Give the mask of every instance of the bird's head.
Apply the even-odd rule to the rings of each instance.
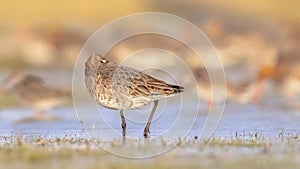
[[[106,64],[110,61],[106,60],[107,59],[103,56],[95,53],[91,55],[86,63],[86,66],[95,67],[101,66]]]

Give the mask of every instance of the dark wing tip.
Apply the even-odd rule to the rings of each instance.
[[[171,86],[174,90],[174,93],[179,93],[183,92],[184,88],[183,86],[175,85],[170,85],[170,88]]]

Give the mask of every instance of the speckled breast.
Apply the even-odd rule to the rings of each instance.
[[[89,92],[93,97],[97,103],[104,107],[111,109],[122,110],[133,109],[137,109],[142,107],[148,104],[152,101],[150,98],[144,97],[134,97],[130,96],[127,90],[122,87],[123,88],[116,86],[114,88],[110,86],[106,86],[99,82],[98,83],[91,78],[86,78],[86,85],[89,91]]]

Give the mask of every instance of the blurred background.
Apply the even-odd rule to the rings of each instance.
[[[156,166],[172,164],[182,154],[185,158],[183,165],[190,163],[192,167],[211,164],[230,166],[234,158],[239,157],[235,168],[250,165],[243,159],[251,160],[251,165],[269,164],[269,156],[275,159],[269,166],[279,166],[281,160],[288,160],[281,163],[286,167],[299,157],[300,111],[300,21],[300,0],[262,0],[258,1],[228,0],[111,0],[104,1],[60,0],[42,1],[38,0],[2,0],[0,7],[0,142],[2,163],[12,163],[13,168],[21,168],[29,164],[53,168],[61,164],[67,167],[84,166],[96,163],[97,167],[123,166],[130,168],[135,165],[125,160],[126,164],[119,163],[121,155],[111,161],[112,154],[107,158],[97,151],[94,158],[90,158],[93,153],[93,146],[88,143],[98,137],[97,144],[103,143],[112,148],[130,148],[128,152],[137,155],[134,150],[156,152],[156,145],[163,145],[160,151],[167,147],[172,136],[180,148],[172,150],[175,156],[169,159],[167,154],[158,158],[162,163],[153,161]],[[124,111],[127,122],[127,136],[135,138],[126,144],[120,144],[114,135],[122,136],[119,111],[102,108],[95,112],[95,102],[89,102],[93,106],[82,104],[92,99],[85,88],[83,76],[80,81],[83,87],[79,88],[77,83],[73,84],[78,97],[88,95],[77,102],[81,115],[76,114],[71,96],[73,70],[81,49],[85,43],[99,28],[118,18],[138,12],[160,12],[176,15],[189,21],[202,30],[214,46],[223,64],[227,81],[227,98],[225,110],[215,109],[219,114],[210,118],[208,112],[212,103],[209,77],[201,62],[193,57],[194,53],[179,41],[163,36],[147,34],[126,39],[115,46],[108,54],[112,60],[119,63],[128,55],[142,48],[158,48],[170,51],[165,53],[158,50],[140,52],[126,61],[133,65],[142,66],[152,63],[167,67],[176,77],[170,77],[169,72],[157,71],[158,77],[171,83],[176,83],[175,79],[180,81],[179,85],[184,85],[185,91],[180,96],[197,93],[188,85],[192,78],[174,63],[168,59],[176,55],[184,59],[196,78],[201,102],[191,96],[189,101],[178,96],[161,101],[151,124],[150,140],[142,141],[142,132],[153,103],[138,110]],[[41,77],[45,82],[34,76],[27,77],[8,92],[1,88],[8,80],[16,81],[20,80],[19,73],[8,76],[12,72],[23,72]],[[202,145],[202,129],[211,127],[212,141]],[[148,55],[158,53],[166,57],[155,60],[140,57],[143,52]],[[70,151],[78,156],[57,152],[60,148],[68,150],[63,140],[73,148],[80,148]],[[21,141],[27,139],[33,145],[31,149]],[[175,130],[169,130],[176,122],[181,122]],[[147,161],[143,160],[141,166],[150,168]],[[258,154],[257,158],[245,156],[249,153]],[[11,144],[17,145],[17,152],[13,151]],[[152,141],[153,136],[159,136],[156,143]],[[151,75],[156,70],[144,70]],[[139,29],[139,25],[132,25],[132,29]],[[46,141],[42,138],[52,138],[53,141]],[[221,104],[224,98],[216,98]],[[171,137],[167,136],[165,131],[170,131]],[[200,108],[200,112],[195,112],[194,108]],[[93,139],[81,140],[80,137]],[[69,165],[69,159],[75,165]],[[196,154],[195,161],[191,157]],[[209,158],[210,164],[204,160]],[[275,138],[274,144],[270,138]],[[86,148],[89,152],[82,151]],[[182,30],[184,34],[190,34]],[[226,161],[222,163],[223,157]],[[245,144],[241,139],[246,140]],[[191,142],[187,138],[191,138]]]
[[[100,1],[92,3],[88,3],[81,1],[53,1],[47,4],[39,1],[32,0],[28,2],[18,0],[3,2],[0,12],[0,40],[1,70],[16,68],[72,69],[79,52],[84,43],[98,28],[111,21],[120,17],[134,13],[147,11],[164,12],[177,15],[190,21],[201,29],[209,38],[215,46],[223,60],[225,66],[252,62],[262,62],[275,55],[278,51],[292,46],[297,47],[300,34],[299,30],[300,18],[298,10],[300,2],[290,1],[277,1],[265,0],[258,2],[246,2],[237,0],[227,1],[223,0],[205,1],[188,0],[184,2],[178,0],[170,1],[153,1],[149,2],[134,0],[130,0],[126,2],[110,1]]]
[[[66,0],[62,1],[54,0],[46,3],[38,0],[23,1],[18,0],[2,2],[0,9],[0,79],[4,78],[10,71],[15,70],[38,74],[44,78],[51,85],[67,91],[71,90],[73,68],[80,51],[85,42],[98,28],[111,21],[120,17],[139,12],[163,12],[173,14],[188,20],[197,26],[208,36],[221,58],[225,68],[227,78],[235,80],[235,77],[258,76],[260,69],[266,66],[276,65],[280,53],[287,53],[292,50],[294,55],[299,55],[300,29],[300,15],[299,10],[300,2],[292,0],[272,0],[250,1],[233,0],[229,1],[221,0],[190,0],[182,1],[178,0],[166,1],[155,0],[151,1],[130,0],[124,1],[98,1],[91,3],[84,1],[76,1]],[[0,107],[12,106],[16,104],[13,97],[0,96]],[[133,48],[142,40],[137,39],[131,42]],[[131,51],[130,46],[126,49],[122,48],[117,52]],[[193,61],[189,61],[190,66],[199,68],[199,65],[193,65]],[[118,60],[118,55],[115,55],[114,59]],[[154,40],[153,44],[160,40]],[[155,37],[149,38],[153,40]]]

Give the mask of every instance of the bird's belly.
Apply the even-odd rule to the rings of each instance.
[[[123,98],[121,99],[119,98],[105,99],[100,96],[98,100],[98,102],[100,105],[109,109],[123,110],[136,109],[140,108],[150,103],[151,101],[150,99],[146,98]]]
[[[31,103],[31,105],[34,109],[42,111],[48,110],[53,108],[63,103],[64,101],[63,99],[53,98],[49,98],[45,99],[42,99],[37,101],[33,103]]]

